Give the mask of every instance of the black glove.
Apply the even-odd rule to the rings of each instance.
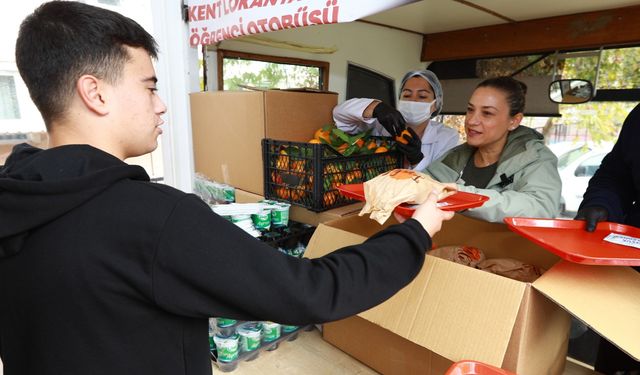
[[[422,146],[422,142],[421,140],[413,129],[409,127],[410,128],[405,129],[411,134],[403,134],[402,137],[407,141],[407,145],[397,141],[397,146],[400,151],[404,154],[411,165],[414,165],[418,163],[422,160],[424,156],[421,150]]]
[[[574,219],[577,220],[586,220],[586,231],[591,232],[595,230],[596,226],[599,221],[606,221],[608,218],[608,210],[601,206],[592,206],[580,209]]]
[[[405,127],[405,122],[404,118],[400,112],[396,109],[388,105],[383,102],[379,102],[373,110],[373,115],[384,128],[389,132],[391,136],[395,137],[399,135]]]

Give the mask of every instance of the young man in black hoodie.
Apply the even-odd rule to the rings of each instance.
[[[409,283],[420,270],[431,237],[451,215],[436,208],[434,194],[405,222],[382,231],[360,245],[347,247],[315,260],[288,257],[253,238],[215,214],[198,197],[152,182],[142,168],[124,163],[124,159],[155,150],[166,107],[156,93],[156,79],[151,59],[157,55],[154,39],[132,20],[113,12],[80,3],[55,1],[42,5],[22,23],[16,46],[17,66],[46,124],[51,145],[46,151],[25,145],[16,146],[0,172],[0,354],[6,374],[211,374],[207,337],[208,316],[221,316],[246,320],[267,320],[296,325],[325,322],[347,317],[377,305]]]

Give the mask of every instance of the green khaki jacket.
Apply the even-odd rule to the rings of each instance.
[[[491,222],[502,222],[505,217],[513,216],[539,218],[553,218],[559,215],[561,191],[561,180],[557,170],[557,157],[545,146],[542,134],[530,128],[520,126],[508,135],[507,142],[498,163],[496,173],[484,189],[480,189],[473,186],[464,186],[464,177],[462,171],[476,149],[466,143],[452,149],[440,159],[433,162],[424,172],[441,182],[456,182],[460,191],[485,195],[490,198],[483,206],[465,211],[465,215]]]

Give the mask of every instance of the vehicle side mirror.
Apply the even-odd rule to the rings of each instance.
[[[592,83],[588,80],[576,79],[564,79],[560,80],[556,80],[551,83],[549,87],[549,97],[551,101],[561,104],[578,104],[587,102],[593,98],[594,91]]]
[[[586,166],[582,165],[581,165],[577,167],[574,173],[575,176],[578,177],[583,177],[587,176],[587,170]]]

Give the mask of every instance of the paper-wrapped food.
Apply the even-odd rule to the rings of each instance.
[[[483,251],[475,247],[463,245],[458,245],[456,246],[447,246],[439,247],[428,252],[428,255],[437,257],[451,261],[460,264],[476,268],[479,263],[483,262],[486,258]]]
[[[477,265],[478,270],[479,269],[506,277],[524,282],[533,282],[546,271],[545,269],[531,264],[527,264],[519,260],[508,258],[496,258],[484,260]]]
[[[395,169],[384,173],[364,183],[365,205],[359,214],[361,216],[370,212],[370,218],[382,224],[387,220],[392,213],[395,207],[403,203],[414,204],[420,204],[424,202],[432,191],[438,192],[438,200],[442,199],[456,192],[448,189],[441,183],[433,179],[429,176],[423,173],[407,169]]]

